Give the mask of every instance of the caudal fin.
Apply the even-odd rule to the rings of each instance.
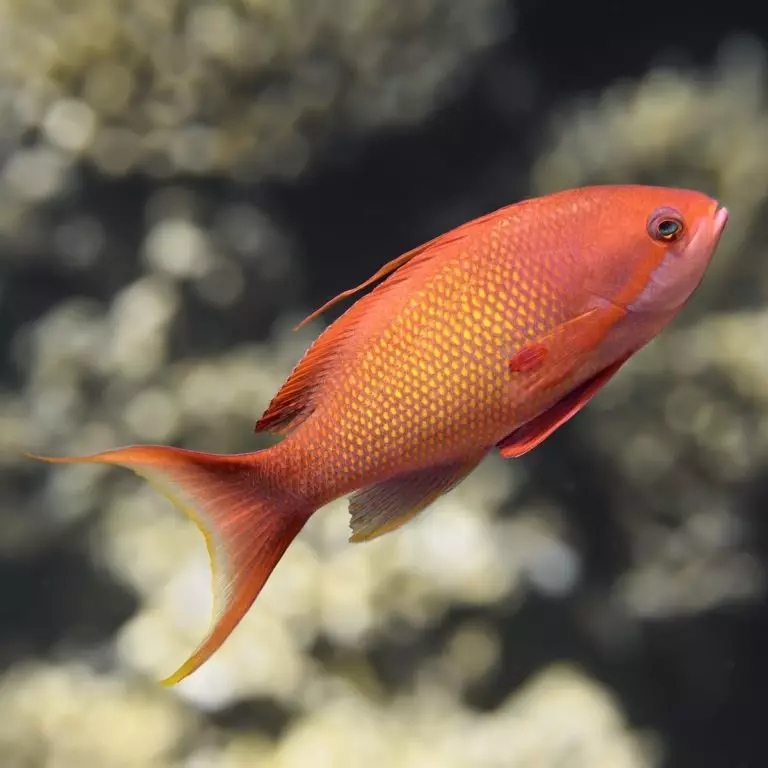
[[[236,455],[218,455],[160,446],[131,446],[88,456],[60,458],[32,456],[37,459],[57,463],[103,463],[125,466],[146,479],[194,521],[205,537],[211,563],[213,587],[213,618],[208,635],[182,666],[161,683],[165,685],[176,684],[201,666],[219,647],[234,629],[250,607],[288,546],[302,528],[313,509],[295,509],[264,472],[270,451]]]

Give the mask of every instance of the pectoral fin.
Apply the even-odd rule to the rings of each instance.
[[[460,483],[477,465],[486,454],[485,450],[481,454],[468,457],[465,461],[432,467],[403,474],[359,491],[351,497],[349,508],[351,516],[350,525],[353,531],[350,541],[359,542],[370,540],[396,529],[414,517],[438,498]]]
[[[516,458],[530,451],[542,442],[586,405],[594,396],[613,376],[631,355],[627,356],[601,371],[593,377],[573,390],[549,409],[517,429],[497,444],[502,458]]]
[[[537,387],[542,388],[550,388],[560,383],[574,372],[584,362],[584,356],[596,349],[616,322],[626,315],[626,310],[601,300],[599,305],[560,325],[544,336],[535,338],[527,343],[513,355],[509,362],[510,375],[517,376],[533,373],[537,375]]]

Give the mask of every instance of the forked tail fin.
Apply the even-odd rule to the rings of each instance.
[[[297,509],[287,494],[282,493],[265,471],[269,458],[269,449],[255,453],[235,455],[211,454],[161,446],[133,446],[82,457],[53,458],[40,456],[32,457],[55,463],[105,463],[127,467],[146,479],[194,521],[205,537],[211,563],[213,586],[213,618],[209,634],[181,667],[161,683],[165,685],[176,684],[198,668],[214,653],[234,629],[250,607],[281,557],[314,510],[310,508]]]

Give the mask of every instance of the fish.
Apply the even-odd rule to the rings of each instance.
[[[343,299],[362,293],[310,346],[256,423],[254,431],[282,437],[272,446],[248,453],[216,454],[170,446],[136,445],[78,457],[33,456],[40,460],[59,463],[90,462],[124,466],[147,480],[195,523],[206,540],[212,576],[213,615],[208,633],[186,661],[161,684],[174,685],[195,671],[216,652],[249,609],[288,547],[315,511],[348,494],[352,543],[369,541],[399,528],[456,486],[494,449],[505,458],[519,458],[537,446],[584,407],[629,359],[663,330],[699,286],[727,223],[728,209],[698,191],[638,185],[608,185],[577,188],[523,200],[476,218],[395,258],[356,288],[342,292],[304,320],[302,326]]]

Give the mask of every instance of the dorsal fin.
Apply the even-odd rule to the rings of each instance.
[[[344,299],[349,297],[363,290],[382,278],[392,273],[412,259],[415,256],[426,246],[421,246],[420,248],[406,253],[390,261],[381,268],[372,276],[356,287],[342,291],[303,319],[299,324],[295,326],[294,330],[299,330],[304,326],[321,315],[324,312]]]
[[[287,434],[298,426],[314,411],[316,398],[319,388],[342,348],[345,340],[349,338],[355,330],[361,312],[357,303],[324,331],[307,350],[277,393],[260,419],[256,422],[255,431],[260,432],[266,431],[275,434]]]
[[[429,252],[433,255],[436,250],[458,241],[467,236],[469,230],[476,226],[496,217],[502,211],[507,209],[503,208],[469,221],[448,232],[441,235],[395,258],[383,266],[373,275],[362,283],[355,287],[341,292],[302,320],[293,330],[298,330],[330,308],[344,299],[356,294],[397,270],[421,254]]]
[[[420,246],[392,260],[370,278],[355,288],[343,292],[306,318],[297,328],[302,326],[339,301],[368,287],[381,278],[388,278],[359,300],[321,333],[292,372],[255,426],[257,432],[267,431],[276,434],[286,434],[294,429],[308,417],[314,410],[319,390],[328,372],[345,346],[344,342],[355,332],[361,319],[375,306],[387,297],[392,289],[402,284],[413,272],[417,265],[437,255],[447,246],[461,241],[478,225],[496,216],[495,212],[471,221]]]

